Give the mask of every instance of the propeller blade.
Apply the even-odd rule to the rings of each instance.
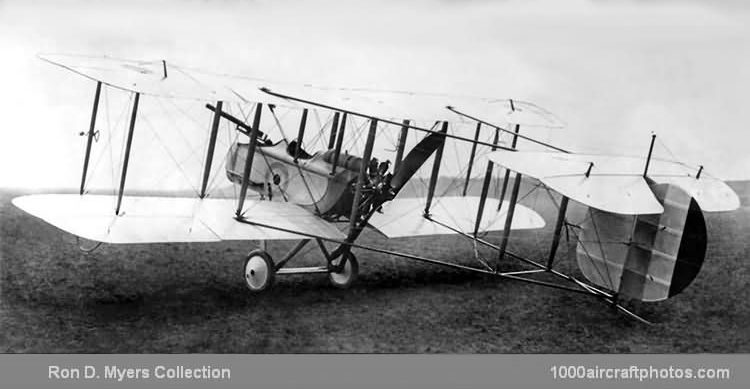
[[[391,186],[394,194],[398,193],[402,187],[406,184],[417,171],[425,162],[445,141],[445,129],[430,134],[420,141],[408,154],[402,161],[398,170],[394,174],[391,180]]]

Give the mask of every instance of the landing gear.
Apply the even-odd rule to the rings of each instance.
[[[260,292],[268,288],[273,284],[275,276],[275,266],[271,257],[266,251],[257,249],[250,252],[245,260],[244,269],[244,276],[247,287],[254,292]]]
[[[357,279],[359,270],[358,262],[354,254],[347,250],[333,255],[324,250],[324,246],[319,242],[324,255],[328,261],[327,265],[319,266],[289,268],[284,266],[304,245],[307,241],[302,241],[281,259],[278,264],[275,264],[268,252],[263,249],[257,249],[250,252],[245,259],[243,272],[246,285],[253,292],[258,293],[271,287],[275,280],[276,275],[307,274],[322,273],[327,274],[330,282],[335,288],[346,289]]]
[[[333,269],[328,274],[329,281],[334,286],[341,289],[347,289],[358,277],[358,263],[355,256],[350,251],[345,251],[338,259],[331,261],[330,265]],[[337,273],[335,270],[344,259],[345,261],[342,268]]]

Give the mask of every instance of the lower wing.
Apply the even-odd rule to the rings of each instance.
[[[430,218],[423,217],[424,205],[424,198],[397,198],[383,205],[381,213],[375,213],[369,221],[372,226],[389,238],[420,236],[456,234],[458,230],[462,233],[470,234],[474,232],[480,202],[480,198],[471,196],[464,197],[452,196],[436,198],[430,209]],[[509,203],[504,201],[498,212],[499,199],[487,198],[483,211],[480,225],[478,231],[483,232],[503,230]],[[545,223],[542,217],[534,211],[517,203],[512,221],[511,229],[533,229],[545,227]]]
[[[298,239],[311,236],[340,241],[345,237],[334,225],[323,220],[295,204],[247,199],[243,219],[249,223],[242,223],[234,219],[236,201],[232,199],[205,199],[178,197],[163,197],[129,196],[123,197],[120,215],[115,215],[114,210],[117,196],[108,195],[43,194],[18,197],[13,199],[13,204],[25,211],[69,233],[91,240],[110,243],[216,242],[226,240],[275,240]],[[251,223],[258,223],[270,227],[260,227]],[[286,231],[297,231],[305,235],[300,235]]]

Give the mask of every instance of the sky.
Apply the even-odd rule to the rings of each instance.
[[[247,1],[14,1],[0,0],[0,186],[34,188],[78,187],[85,140],[77,134],[87,129],[95,83],[38,60],[36,53],[99,54],[137,59],[163,59],[201,69],[291,82],[520,99],[530,101],[553,112],[567,123],[566,129],[534,133],[544,140],[574,151],[645,155],[652,132],[658,134],[657,155],[705,166],[707,172],[724,179],[750,179],[750,155],[747,151],[749,114],[746,94],[750,87],[750,14],[740,1],[449,1]],[[178,181],[163,177],[190,177],[195,185],[210,115],[202,106],[178,102],[172,109],[180,119],[167,130],[146,129],[137,135],[134,150],[153,149],[133,156],[132,186],[177,185]],[[118,161],[120,149],[109,155],[105,144],[120,145],[122,136],[103,134],[92,155],[99,162],[91,180],[103,187],[111,184],[112,166],[106,167],[106,160]],[[144,102],[145,126],[163,128],[159,111]],[[111,122],[121,115],[127,96],[109,94]],[[153,174],[159,158],[164,165],[198,155],[181,168],[166,167]],[[198,132],[181,132],[186,118],[198,127]]]

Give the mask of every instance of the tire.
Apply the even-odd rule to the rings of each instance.
[[[270,255],[264,250],[257,249],[250,252],[244,261],[243,273],[246,286],[253,292],[257,293],[267,289],[273,284],[275,277],[275,265]]]
[[[345,252],[339,260],[340,261],[346,256],[346,262],[341,272],[337,273],[332,271],[328,273],[329,280],[334,287],[342,289],[347,289],[355,282],[358,276],[358,262],[355,256],[350,252]],[[336,262],[334,265],[336,265],[341,262]]]

